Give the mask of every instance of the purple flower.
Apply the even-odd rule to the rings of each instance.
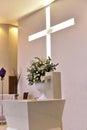
[[[3,67],[2,69],[1,67],[0,74],[1,79],[3,79],[6,73],[6,71]]]

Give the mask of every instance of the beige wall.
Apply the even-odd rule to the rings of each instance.
[[[87,62],[86,58],[87,54],[87,13],[86,15],[87,9],[87,4],[86,0],[74,0],[76,1],[71,0],[67,0],[61,1],[62,0],[55,2],[51,7],[51,25],[54,25],[73,17],[75,18],[75,25],[66,29],[63,30],[55,33],[51,35],[52,37],[52,59],[55,63],[59,61],[59,65],[57,69],[59,71],[61,71],[62,91],[62,97],[66,99],[65,110],[64,108],[63,118],[63,122],[64,130],[86,130],[87,128],[87,71],[86,66],[87,68]],[[29,88],[28,83],[26,79],[27,72],[27,68],[29,65],[32,59],[36,56],[42,57],[46,55],[46,42],[45,37],[36,40],[31,42],[28,42],[28,37],[29,35],[45,29],[45,9],[44,9],[31,15],[24,18],[19,21],[19,40],[18,61],[18,69],[19,73],[23,72],[22,73],[20,81],[19,90],[23,92],[24,91],[28,91]],[[30,89],[29,92],[31,93]]]
[[[16,27],[10,26],[9,29],[9,75],[14,75],[15,72],[17,75],[17,57],[18,43],[18,28]]]
[[[8,86],[9,88],[8,83],[9,75],[14,75],[14,69],[16,73],[17,71],[17,46],[18,34],[16,31],[15,34],[13,30],[11,30],[15,27],[14,26],[5,24],[0,24],[0,70],[3,66],[6,70],[6,75],[4,79],[4,86],[3,90],[4,88],[4,93],[8,93]],[[0,94],[1,92],[1,87],[0,88]],[[1,86],[1,82],[0,81],[0,86]],[[17,31],[17,28],[16,29]]]

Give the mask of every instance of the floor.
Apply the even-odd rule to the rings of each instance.
[[[4,125],[0,125],[0,130],[6,130],[6,127],[8,126]]]

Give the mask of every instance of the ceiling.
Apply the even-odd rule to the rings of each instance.
[[[18,25],[18,19],[19,19],[24,16],[33,12],[41,8],[42,8],[48,4],[47,2],[51,2],[50,3],[56,0],[0,0],[0,24],[9,24]]]

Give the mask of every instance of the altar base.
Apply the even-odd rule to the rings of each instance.
[[[57,99],[53,100],[55,99],[51,100],[41,100],[37,101],[23,100],[4,101],[3,100],[4,112],[6,117],[7,125],[7,130],[61,130],[61,126],[62,116],[65,100],[59,99],[61,100]]]

